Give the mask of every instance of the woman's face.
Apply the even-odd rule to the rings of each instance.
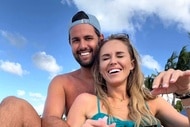
[[[129,54],[127,45],[123,44],[126,43],[116,39],[115,40],[111,40],[105,43],[102,47],[100,51],[100,72],[106,81],[108,86],[108,84],[111,84],[119,85],[122,84],[126,84],[128,75],[129,75],[130,71],[134,68],[134,64],[133,60],[131,60],[130,54]]]

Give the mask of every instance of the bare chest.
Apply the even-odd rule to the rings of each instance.
[[[70,84],[69,83],[67,87],[68,87],[66,91],[65,92],[66,101],[65,99],[66,102],[66,112],[68,112],[71,106],[78,95],[82,93],[89,93],[94,94],[94,88],[93,84],[88,83],[80,81],[79,79],[78,82],[76,81],[73,82],[72,80]]]

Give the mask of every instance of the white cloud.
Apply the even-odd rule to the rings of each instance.
[[[54,75],[58,73],[62,70],[62,67],[60,66],[56,63],[56,59],[52,56],[51,55],[47,55],[46,52],[39,52],[35,54],[32,59],[33,59],[34,64],[40,69],[48,72],[52,75]]]
[[[141,55],[142,62],[142,66],[143,66],[149,69],[160,72],[162,69],[158,62],[151,56],[149,55]]]
[[[63,3],[67,2],[67,4],[71,4],[73,2],[76,7],[80,10],[83,10],[96,16],[100,21],[100,23],[104,32],[120,32],[123,30],[134,33],[136,30],[141,28],[141,27],[148,17],[152,16],[156,16],[162,21],[165,26],[172,25],[177,25],[178,28],[190,31],[190,1],[188,0],[95,0],[97,1],[89,0],[90,1],[82,0],[73,0],[72,2],[68,2],[68,0],[62,0],[62,4]],[[93,9],[91,6],[88,5],[93,5]]]
[[[43,114],[44,104],[45,103],[39,103],[41,104],[37,104],[33,106],[35,110],[36,110],[39,115],[42,115]]]
[[[19,96],[23,96],[27,93],[23,90],[17,90],[17,95]]]
[[[44,107],[46,97],[40,93],[34,92],[29,92],[29,93],[23,90],[17,90],[17,96],[18,96],[23,99],[27,100],[31,105],[32,103],[32,105],[36,111],[39,115],[42,115]]]
[[[45,100],[45,96],[44,96],[40,93],[36,93],[30,92],[29,95],[32,99],[32,100],[39,101],[44,101]]]
[[[42,115],[44,107],[45,102],[45,98],[47,98],[40,93],[37,93],[29,92],[30,100],[33,105],[33,106],[39,115]]]
[[[71,0],[61,0],[61,3],[64,4],[68,4],[70,6],[72,2]]]
[[[17,46],[19,47],[24,45],[24,43],[25,45],[27,41],[25,37],[17,33],[13,33],[6,31],[0,30],[0,34],[9,41],[12,45]]]
[[[23,70],[21,64],[7,61],[0,60],[0,70],[2,70],[9,73],[16,74],[16,75],[23,76],[24,74],[28,74],[29,72],[25,70]]]

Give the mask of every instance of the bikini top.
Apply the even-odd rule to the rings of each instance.
[[[108,125],[114,123],[116,123],[116,127],[134,127],[135,126],[135,122],[130,120],[120,120],[119,118],[111,116],[107,114],[101,112],[100,109],[100,101],[98,97],[97,99],[98,113],[94,115],[91,119],[94,120],[99,120],[97,119],[102,118],[106,116],[108,117],[107,122]],[[143,126],[146,127],[161,127],[161,125],[159,124],[157,125]]]

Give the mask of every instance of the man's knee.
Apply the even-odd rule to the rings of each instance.
[[[3,106],[7,104],[12,103],[16,98],[17,100],[17,98],[13,96],[9,96],[5,98],[4,98],[1,103],[1,106]]]
[[[17,105],[18,104],[22,105],[23,104],[25,103],[26,104],[28,103],[24,100],[20,98],[18,98],[14,96],[9,96],[5,98],[4,98],[1,103],[2,107],[4,105],[9,105],[9,104],[13,106]]]
[[[5,98],[4,98],[2,102],[1,103],[1,104],[0,108],[3,109],[9,109],[7,110],[12,111],[16,112],[17,111],[24,112],[28,110],[34,110],[31,104],[29,104],[26,100],[13,96],[9,96]]]
[[[2,127],[13,126],[18,127],[22,126],[27,127],[40,127],[41,123],[41,120],[39,116],[35,110],[32,106],[32,105],[27,102],[26,100],[19,98],[18,98],[14,96],[10,96],[5,98],[4,98],[2,102],[1,101],[0,110],[0,123],[4,123],[5,125]]]

